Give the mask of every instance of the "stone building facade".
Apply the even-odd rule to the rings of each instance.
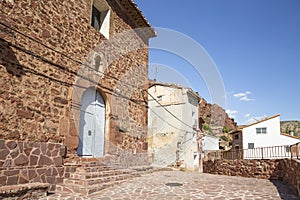
[[[67,151],[66,156],[70,158],[82,154],[79,149],[94,148],[83,157],[99,157],[110,154],[119,155],[123,149],[125,157],[130,155],[138,157],[137,161],[146,162],[147,158],[147,95],[143,91],[148,79],[148,42],[150,38],[156,36],[154,30],[144,17],[132,0],[83,0],[23,1],[5,0],[0,2],[0,101],[0,139],[7,140],[45,142],[65,144]],[[92,134],[93,138],[88,145],[83,142]],[[98,154],[95,149],[101,143],[102,154]],[[83,129],[88,122],[93,130]],[[96,97],[88,96],[89,89]],[[91,121],[85,118],[88,114],[92,116]],[[95,112],[89,113],[91,105]],[[97,111],[101,111],[101,117],[97,116]],[[101,135],[96,135],[99,130]],[[133,159],[129,162],[134,164]]]

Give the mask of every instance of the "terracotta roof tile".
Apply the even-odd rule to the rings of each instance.
[[[132,0],[119,0],[119,2],[129,11],[131,11],[132,12],[128,12],[129,16],[135,22],[137,26],[141,28],[145,27],[146,28],[148,27],[148,29],[146,29],[145,30],[146,35],[150,38],[152,37],[156,37],[156,33],[154,29],[151,25],[138,7],[136,3]]]

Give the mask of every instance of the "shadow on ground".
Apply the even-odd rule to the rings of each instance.
[[[283,183],[282,181],[278,180],[270,180],[277,189],[279,194],[281,198],[281,199],[286,200],[300,200],[300,196],[296,197],[297,195],[295,191],[293,190],[291,185]]]

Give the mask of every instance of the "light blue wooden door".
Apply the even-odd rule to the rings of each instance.
[[[103,98],[98,91],[93,88],[88,88],[84,93],[82,97],[81,104],[80,127],[78,155],[85,157],[102,157],[104,154],[104,145],[105,123],[105,103]]]

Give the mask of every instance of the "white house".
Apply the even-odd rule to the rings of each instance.
[[[281,156],[283,157],[289,155],[289,146],[296,143],[300,142],[299,138],[281,133],[280,130],[280,116],[279,114],[248,125],[240,127],[239,130],[232,133],[233,143],[233,150],[244,149],[248,149],[248,151],[244,151],[244,157],[262,157],[266,158],[272,154],[279,157]],[[260,150],[254,152],[249,149],[263,148],[261,147],[272,147],[270,148],[264,148],[264,151]],[[284,148],[280,147],[282,146],[287,146]]]
[[[201,158],[205,158],[207,154],[208,153],[212,151],[218,151],[219,149],[219,139],[220,141],[219,137],[214,136],[210,135],[204,135],[206,136],[202,136],[202,153]]]
[[[202,137],[202,151],[218,150],[219,150],[219,137],[210,135],[206,135]]]
[[[148,98],[148,150],[151,156],[154,165],[163,166],[167,166],[175,163],[188,170],[193,171],[198,168],[198,159],[197,136],[196,131],[199,127],[198,122],[198,103],[200,98],[198,94],[188,88],[173,84],[168,84],[153,82],[148,90],[149,95]]]

